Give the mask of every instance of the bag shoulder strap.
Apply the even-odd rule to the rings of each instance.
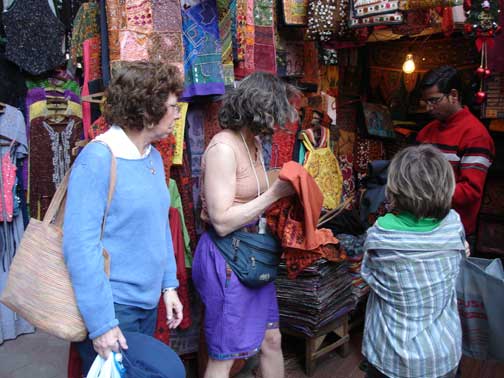
[[[68,185],[71,172],[71,167],[65,175],[62,181],[58,187],[52,199],[43,219],[44,224],[48,225],[55,219],[55,225],[62,227],[63,222]],[[117,171],[117,164],[115,156],[109,146],[105,143],[101,141],[94,141],[91,143],[100,143],[106,146],[109,150],[111,154],[109,189],[107,199],[107,203],[102,223],[100,240],[102,239],[104,231],[107,216],[109,211],[115,188]]]
[[[308,129],[306,130],[305,130],[301,133],[302,135],[302,140],[303,144],[305,147],[309,152],[313,152],[315,149],[310,138],[308,134],[309,133]]]
[[[100,143],[106,146],[110,152],[111,156],[110,172],[109,185],[109,189],[107,197],[107,203],[102,223],[101,231],[100,240],[104,238],[103,237],[106,221],[115,189],[116,180],[117,172],[117,162],[115,156],[112,151],[109,145],[101,141],[93,141],[96,143]]]

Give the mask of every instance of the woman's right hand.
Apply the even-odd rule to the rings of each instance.
[[[127,345],[126,340],[119,327],[117,326],[103,334],[93,339],[93,345],[94,349],[102,358],[107,359],[111,351],[120,352],[119,347],[123,349],[128,349]]]
[[[296,194],[294,188],[290,182],[279,178],[272,184],[271,189],[273,193],[278,199]]]

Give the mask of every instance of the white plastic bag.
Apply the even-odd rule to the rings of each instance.
[[[119,353],[112,352],[107,359],[103,359],[100,355],[97,355],[87,375],[87,378],[123,378],[125,375],[125,369],[122,363],[122,355]]]

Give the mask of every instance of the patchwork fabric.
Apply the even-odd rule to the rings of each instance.
[[[153,23],[151,1],[149,0],[128,0],[125,5],[126,29],[133,31],[137,31],[145,33],[152,32],[153,30]]]
[[[79,9],[74,21],[74,26],[72,32],[72,36],[70,54],[73,65],[77,64],[79,58],[83,58],[83,44],[85,40],[99,36],[99,27],[97,23],[98,7],[97,3],[83,3]]]
[[[372,15],[376,15],[390,13],[397,11],[399,6],[399,0],[351,0],[352,10],[353,16],[357,18],[368,17]]]
[[[307,24],[308,10],[308,0],[282,0],[283,12],[283,19],[285,24],[291,26],[303,26]]]
[[[236,20],[235,33],[236,37],[234,41],[234,59],[237,61],[243,61],[245,56],[246,34],[247,0],[236,0]]]
[[[194,96],[224,94],[224,81],[222,65],[222,52],[218,24],[218,17],[216,0],[202,0],[183,4],[182,16],[184,51],[185,88],[181,98],[188,99]]]
[[[148,61],[159,60],[176,65],[183,73],[182,17],[180,3],[175,0],[134,0],[126,2],[122,0],[107,0],[107,17],[109,56],[112,70],[121,66],[120,61],[134,61],[143,60]]]
[[[349,24],[350,28],[362,28],[370,26],[381,25],[392,25],[399,24],[403,23],[403,12],[393,12],[395,13],[390,13],[370,16],[368,17],[357,18],[351,14],[349,20]]]
[[[153,29],[155,31],[164,32],[168,31],[180,33],[181,29],[182,21],[182,16],[180,10],[180,2],[177,0],[153,0],[152,3]]]
[[[232,29],[233,17],[236,13],[236,0],[217,0],[217,4],[219,19],[219,24],[220,38],[222,45],[222,59],[224,80],[225,86],[232,86],[234,83],[233,49],[232,42]]]
[[[147,47],[147,52],[150,60],[158,60],[175,65],[183,72],[183,52],[182,33],[178,32],[158,32],[150,34]]]
[[[445,7],[452,7],[464,4],[463,3],[463,0],[399,0],[399,9],[404,10],[424,9],[428,8]]]
[[[235,76],[239,78],[244,77],[251,73],[258,71],[268,72],[276,74],[277,70],[275,40],[274,32],[273,11],[274,4],[272,0],[248,0],[245,15],[245,40],[243,58],[243,62],[239,61],[235,68]],[[243,24],[236,27],[243,30]],[[238,12],[243,11],[238,8]]]
[[[147,49],[148,38],[148,34],[128,30],[119,31],[119,60],[124,61],[138,61],[142,60],[147,61],[149,57]]]

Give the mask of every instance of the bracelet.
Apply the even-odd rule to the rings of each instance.
[[[162,294],[167,293],[165,292],[175,291],[176,293],[177,289],[178,288],[171,287],[170,288],[166,288],[162,289]]]

